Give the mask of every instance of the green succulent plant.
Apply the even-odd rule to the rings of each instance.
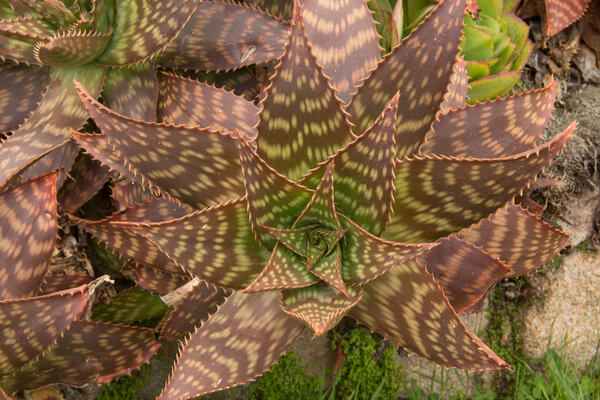
[[[318,335],[326,333],[345,315],[420,355],[443,365],[478,370],[510,367],[461,323],[457,313],[476,310],[490,287],[502,277],[526,273],[551,259],[568,238],[513,201],[571,138],[575,125],[541,146],[536,145],[550,115],[556,91],[554,83],[542,89],[471,106],[465,106],[468,78],[459,55],[466,1],[445,0],[382,60],[374,22],[363,0],[350,1],[345,7],[313,0],[295,1],[288,42],[258,106],[231,93],[173,74],[164,75],[158,105],[159,124],[126,117],[102,105],[78,85],[84,106],[103,133],[88,134],[71,131],[76,142],[94,157],[129,180],[130,199],[151,199],[100,221],[72,218],[85,230],[133,262],[167,273],[186,273],[232,291],[205,322],[188,323],[193,332],[184,339],[180,355],[161,399],[188,398],[246,382],[268,369],[308,326]],[[174,310],[173,315],[185,322],[187,313]]]
[[[532,42],[528,39],[529,27],[515,15],[511,13],[514,5],[506,4],[501,0],[472,0],[468,5],[465,17],[464,39],[461,45],[461,56],[465,59],[469,78],[468,103],[472,104],[505,95],[519,80],[521,71],[532,49]],[[382,44],[384,51],[388,51],[411,32],[433,8],[436,3],[425,0],[413,0],[397,2],[386,0],[371,0],[369,4],[375,12]]]

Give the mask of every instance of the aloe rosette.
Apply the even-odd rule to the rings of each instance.
[[[30,171],[30,178],[59,167],[69,172],[79,149],[71,143],[69,128],[80,129],[89,118],[76,93],[73,81],[78,81],[94,97],[102,96],[104,103],[128,116],[150,121],[156,120],[156,100],[159,88],[157,68],[182,68],[204,71],[205,77],[226,86],[243,83],[251,90],[260,83],[252,72],[240,68],[253,64],[271,61],[281,55],[289,25],[278,18],[245,5],[225,1],[109,0],[61,1],[0,0],[0,159],[0,188],[5,187],[40,158],[46,158]],[[235,69],[235,73],[225,73]]]
[[[513,202],[569,140],[575,128],[574,124],[548,142],[537,145],[552,109],[556,85],[472,106],[465,106],[468,78],[459,55],[465,8],[465,0],[445,0],[404,40],[381,60],[375,24],[364,0],[349,1],[343,8],[336,2],[307,0],[294,3],[289,36],[283,53],[258,106],[228,92],[173,74],[166,75],[158,105],[159,123],[136,120],[105,107],[78,85],[82,103],[103,133],[95,134],[72,132],[76,142],[91,155],[129,180],[127,197],[148,199],[98,222],[72,217],[83,229],[135,263],[168,273],[184,272],[234,293],[210,310],[208,320],[192,322],[162,399],[188,398],[242,383],[264,372],[293,343],[307,324],[317,336],[326,333],[345,315],[424,357],[443,365],[474,370],[498,369],[510,367],[463,325],[457,313],[473,311],[497,279],[528,272],[551,259],[566,243],[568,237]],[[180,322],[191,319],[175,310]]]

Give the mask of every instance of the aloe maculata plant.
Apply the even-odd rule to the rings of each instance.
[[[469,78],[468,103],[472,104],[505,95],[518,81],[523,67],[531,51],[533,44],[528,38],[529,27],[513,13],[516,3],[499,0],[472,0],[467,2],[467,13],[465,17],[464,39],[461,45],[461,54],[466,61]],[[374,10],[378,23],[377,27],[385,51],[389,51],[402,37],[406,37],[435,6],[435,2],[426,0],[393,1],[385,0],[370,0],[369,5]]]
[[[223,1],[109,0],[43,0],[0,0],[0,111],[0,188],[4,187],[25,169],[45,155],[45,171],[36,170],[37,175],[56,168],[70,169],[78,149],[70,143],[69,128],[79,129],[88,118],[72,83],[76,80],[95,97],[102,95],[104,102],[125,115],[151,121],[156,120],[156,100],[158,89],[156,66],[211,71],[237,69],[247,65],[270,61],[280,56],[283,50],[288,24],[280,19],[245,5]],[[256,86],[259,82],[241,70],[232,78],[236,81],[244,80]],[[209,76],[213,80],[218,78],[224,86],[230,78]],[[222,21],[229,21],[240,29],[233,29]],[[2,133],[13,133],[2,141]]]
[[[56,188],[58,173],[52,172],[14,186],[0,194],[0,344],[0,398],[7,398],[7,394],[56,382],[79,385],[91,382],[103,383],[140,367],[158,350],[154,330],[123,325],[99,322],[90,319],[88,310],[93,305],[94,291],[103,279],[87,284],[74,275],[48,274],[48,266],[55,244],[58,230]]]
[[[185,399],[245,382],[268,369],[308,325],[317,336],[326,333],[345,315],[416,353],[442,365],[475,370],[498,369],[510,367],[463,325],[457,313],[476,310],[490,287],[501,278],[526,273],[549,260],[566,244],[567,236],[513,202],[569,140],[575,128],[574,124],[545,144],[537,145],[552,109],[556,88],[553,83],[541,89],[472,106],[465,106],[468,78],[459,54],[465,9],[465,0],[445,0],[404,40],[381,60],[375,24],[364,0],[351,0],[343,8],[333,1],[295,1],[288,42],[258,106],[228,92],[173,74],[166,75],[159,95],[158,124],[127,117],[99,103],[78,84],[82,102],[102,133],[90,134],[71,131],[76,142],[94,157],[130,181],[116,191],[125,202],[143,201],[100,221],[72,218],[85,230],[137,265],[149,266],[152,272],[137,279],[183,272],[232,292],[204,323],[197,317],[192,333],[183,340],[181,352],[161,399]],[[191,322],[187,312],[176,313],[182,321]]]
[[[575,22],[582,17],[591,1],[592,0],[569,0],[565,1],[553,0],[545,0],[546,11],[545,28],[546,35],[551,36],[555,35]]]

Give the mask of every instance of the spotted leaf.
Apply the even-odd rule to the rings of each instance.
[[[137,287],[133,287],[122,291],[112,298],[108,304],[101,303],[94,306],[92,310],[92,319],[98,321],[110,322],[124,324],[129,324],[163,316],[170,309],[159,296]]]
[[[391,242],[372,235],[348,218],[340,214],[343,225],[347,227],[348,231],[344,237],[345,243],[343,256],[342,273],[345,282],[350,285],[362,285],[384,274],[394,267],[412,259],[435,246],[435,244],[408,244]]]
[[[248,143],[240,141],[239,150],[248,202],[248,209],[254,228],[258,229],[261,225],[279,228],[291,228],[293,224],[312,196],[311,191],[281,175],[264,161],[260,157]],[[259,239],[270,247],[274,247],[274,240],[268,234],[262,234]]]
[[[91,31],[89,32],[70,32],[62,33],[48,41],[35,47],[34,51],[34,55],[40,65],[61,67],[64,66],[76,66],[86,64],[96,59],[105,49],[111,38],[110,34],[104,34]]]
[[[262,108],[258,130],[258,152],[273,168],[295,181],[319,162],[323,161],[353,138],[340,101],[311,53],[300,14],[297,10],[292,21],[292,28],[285,51],[266,91],[266,96],[261,102]]]
[[[194,125],[223,129],[230,132],[237,131],[241,133],[245,139],[249,141],[255,138],[256,134],[258,107],[243,98],[210,85],[172,74],[164,74],[160,84],[160,96],[158,104],[158,115],[161,121],[168,123]]]
[[[54,35],[54,29],[51,24],[42,18],[33,16],[27,16],[29,17],[5,18],[0,18],[0,35],[6,35],[8,36],[29,38],[41,40],[46,40],[51,39]]]
[[[44,277],[44,281],[38,295],[45,295],[73,288],[89,283],[91,279],[88,275],[82,274],[49,273]]]
[[[59,176],[57,182],[57,188],[61,187],[66,178],[66,174],[70,171],[76,159],[79,152],[78,146],[72,141],[68,141],[68,142],[49,152],[36,161],[24,170],[20,177],[22,181],[35,178],[36,177],[51,171],[58,170],[62,173]]]
[[[189,280],[189,276],[181,271],[178,273],[168,270],[164,270],[133,263],[126,263],[120,271],[123,275],[134,281],[136,285],[146,290],[154,292],[163,295],[175,290]]]
[[[310,272],[342,293],[347,296],[349,296],[349,294],[343,279],[341,270],[342,260],[342,253],[339,246],[335,246],[332,252],[319,258],[317,262],[310,268]]]
[[[1,380],[0,384],[8,394],[18,390],[31,389],[51,383],[60,383],[79,386],[91,382],[100,383],[106,383],[117,377],[124,375],[146,363],[158,350],[159,344],[154,341],[154,330],[87,321],[74,321],[68,331],[40,358]]]
[[[239,158],[233,156],[237,150],[236,141],[229,135],[207,128],[201,129],[172,125],[152,123],[131,119],[111,111],[96,101],[79,87],[81,98],[90,115],[98,125],[111,143],[115,146],[130,167],[139,174],[145,176],[159,188],[164,190],[188,204],[201,209],[204,205],[219,203],[243,195],[243,185]]]
[[[448,87],[443,101],[440,107],[442,113],[447,113],[449,110],[458,108],[464,106],[468,98],[469,82],[468,83],[469,77],[465,61],[460,55],[457,61],[454,65],[452,74],[450,78],[450,83]]]
[[[115,27],[108,46],[103,54],[98,59],[99,63],[112,66],[117,65],[121,66],[134,64],[144,61],[157,54],[168,46],[188,22],[202,0],[188,0],[175,2],[170,0],[124,0],[116,2],[116,16]]]
[[[281,307],[283,311],[295,317],[309,325],[314,332],[316,336],[320,336],[336,325],[345,313],[361,300],[363,290],[355,288],[349,288],[349,295],[345,295],[331,286],[314,285],[306,288],[288,290],[283,293]]]
[[[312,52],[323,67],[324,73],[331,78],[332,85],[336,90],[336,94],[346,103],[350,103],[351,95],[362,79],[366,78],[371,71],[375,69],[380,58],[379,40],[374,21],[365,1],[361,0],[330,1],[306,0],[302,4],[302,14],[307,35],[312,46]]]
[[[383,60],[359,89],[348,108],[352,117],[352,122],[357,124],[355,132],[362,133],[375,121],[395,93],[399,92],[397,125],[397,153],[399,157],[412,154],[419,146],[436,114],[440,110],[446,88],[451,82],[451,78],[461,36],[465,4],[465,0],[447,0],[439,3],[432,13],[404,40]]]
[[[546,18],[545,35],[552,36],[558,33],[576,21],[582,16],[591,0],[568,0],[564,1],[552,0],[545,0],[546,10]]]
[[[289,20],[292,18],[294,1],[292,0],[246,0],[245,2],[258,8],[280,17],[285,20]]]
[[[49,87],[38,106],[22,125],[4,142],[0,146],[0,188],[4,187],[12,177],[34,161],[50,151],[66,143],[70,138],[69,127],[78,128],[87,120],[88,116],[78,97],[73,83],[74,79],[80,81],[87,91],[95,96],[99,93],[104,70],[96,66],[81,66],[76,68],[59,68],[51,70]]]
[[[261,226],[265,231],[283,245],[297,254],[306,258],[307,254],[306,245],[308,228],[301,228],[281,229],[265,226]]]
[[[186,399],[242,383],[263,373],[291,346],[303,330],[303,325],[281,311],[278,302],[279,295],[276,291],[258,294],[236,294],[228,298],[222,306],[186,341],[169,382],[160,397],[161,400],[171,400]],[[214,348],[221,349],[215,353]]]
[[[6,132],[16,130],[25,119],[37,106],[42,97],[43,92],[46,85],[48,71],[39,67],[7,64],[0,65],[0,73],[3,78],[0,82],[0,132]]]
[[[331,229],[339,229],[340,225],[336,213],[334,198],[334,180],[333,175],[335,167],[333,162],[330,162],[319,184],[313,193],[310,200],[295,221],[293,226],[297,227],[316,225],[322,226]]]
[[[305,266],[304,261],[285,246],[280,243],[276,243],[273,249],[270,257],[264,268],[254,281],[247,286],[243,291],[245,293],[251,293],[279,289],[298,288],[310,285],[318,281],[317,277],[309,272]]]
[[[564,146],[574,132],[576,124],[574,123],[562,133],[540,147],[508,158],[488,159],[458,159],[449,157],[427,156],[398,161],[396,173],[396,191],[393,218],[384,237],[394,241],[418,242],[435,240],[468,226],[487,216],[503,205],[520,192],[537,174]]]
[[[434,121],[420,149],[423,154],[434,154],[457,157],[491,158],[498,157],[506,157],[535,148],[536,140],[541,139],[542,133],[550,116],[556,95],[556,84],[553,83],[545,88],[485,103],[481,103],[449,112],[440,116],[439,120]]]
[[[149,223],[113,222],[117,230],[138,234],[153,243],[179,265],[200,278],[212,283],[229,288],[240,289],[248,285],[260,272],[268,261],[268,255],[265,250],[261,249],[255,240],[248,219],[245,199],[241,199],[192,213],[180,218],[163,222]],[[153,264],[141,262],[147,265]]]
[[[157,121],[157,100],[159,88],[155,70],[149,62],[136,65],[126,68],[120,68],[108,69],[103,88],[103,98],[111,109],[120,114],[137,120],[150,121]]]
[[[88,294],[86,285],[74,289],[43,296],[6,300],[0,301],[0,362],[0,377],[8,375],[25,365],[39,356],[60,337],[79,316],[84,311],[87,304]]]
[[[57,235],[56,192],[57,173],[48,174],[12,187],[0,194],[0,299],[22,298],[34,295],[38,290],[46,273]]]
[[[146,191],[139,185],[133,182],[125,181],[113,184],[111,197],[116,203],[118,209],[123,210],[128,207],[133,207],[153,198],[152,194],[148,191]]]
[[[69,178],[61,189],[58,197],[61,208],[71,213],[73,213],[94,196],[102,188],[109,178],[109,170],[99,162],[87,156],[81,155],[69,174]]]
[[[365,286],[362,299],[349,313],[353,318],[377,332],[396,341],[400,345],[442,365],[477,370],[482,370],[508,368],[509,366],[496,355],[472,333],[462,323],[437,284],[425,271],[414,262],[410,261],[391,269],[383,276]]]
[[[553,228],[533,214],[514,204],[510,203],[488,218],[473,226],[459,232],[460,237],[477,244],[505,262],[512,267],[508,275],[515,276],[530,272],[539,266],[549,262],[568,242],[568,235]]]
[[[427,269],[440,285],[449,302],[456,312],[463,312],[478,302],[488,291],[510,268],[488,253],[473,245],[454,236],[450,236],[439,241],[439,245],[428,251],[421,257]]]
[[[221,70],[237,69],[243,66],[273,60],[280,56],[283,51],[286,36],[289,26],[276,18],[241,4],[232,2],[204,0],[191,20],[181,33],[155,60],[160,65],[174,69]]]
[[[169,319],[165,324],[161,331],[161,335],[171,339],[181,339],[188,334],[192,332],[217,311],[218,307],[224,303],[227,293],[223,288],[217,288],[202,281],[197,283],[189,293],[176,306]]]

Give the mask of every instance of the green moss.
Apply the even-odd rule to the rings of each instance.
[[[305,366],[301,359],[297,358],[293,351],[288,351],[285,355],[280,358],[277,364],[272,367],[270,371],[265,373],[262,377],[258,378],[255,384],[249,386],[245,394],[246,400],[258,400],[262,399],[283,400],[293,399],[306,400],[318,398],[323,390],[323,386],[322,379],[315,377],[309,377],[305,375]]]
[[[124,376],[109,384],[103,385],[98,393],[97,400],[122,400],[137,399],[136,394],[145,384],[151,372],[150,364],[145,364],[138,370],[132,372],[130,376]]]
[[[594,245],[590,239],[587,239],[576,246],[574,247],[574,251],[593,256],[598,254],[596,246]]]
[[[401,365],[397,364],[394,358],[396,347],[390,343],[386,343],[387,347],[378,355],[381,343],[377,336],[362,328],[356,328],[344,337],[341,343],[346,358],[336,376],[335,397],[340,399],[369,400],[378,392],[378,400],[396,399],[403,388],[404,376]]]

